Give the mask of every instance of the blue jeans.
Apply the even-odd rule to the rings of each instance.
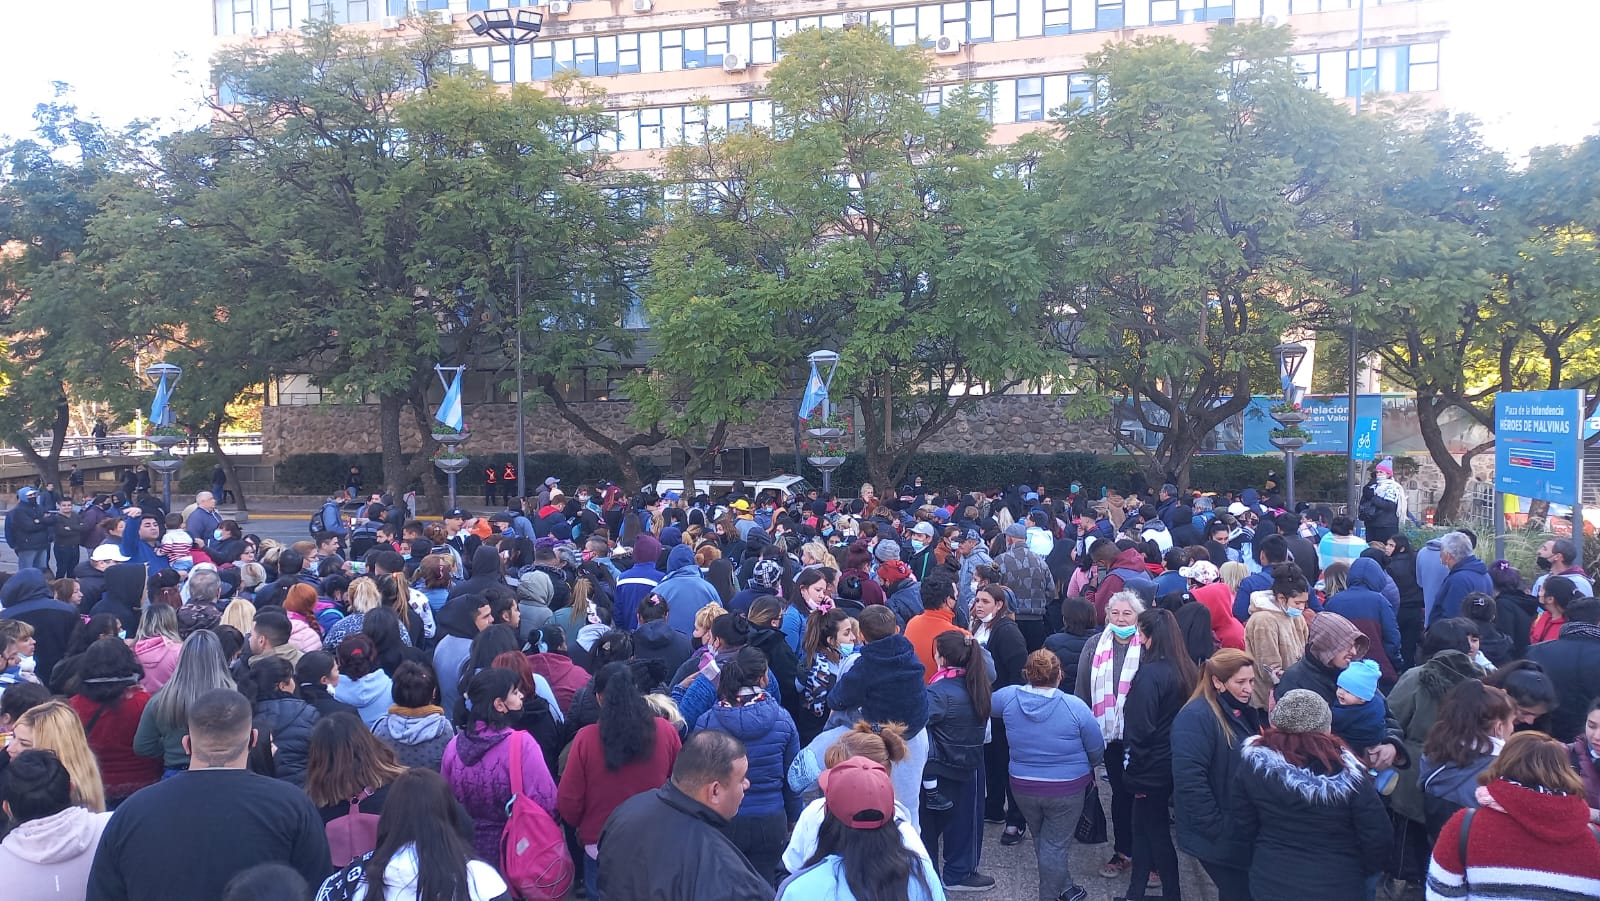
[[[984,772],[981,767],[972,771],[971,777],[962,783],[951,783],[960,788],[951,799],[955,802],[955,808],[947,815],[951,817],[943,831],[943,873],[947,883],[959,883],[977,871],[980,863],[983,838]],[[930,854],[937,853],[930,845]]]
[[[40,570],[49,573],[50,547],[36,550],[16,550],[19,569],[31,568]]]
[[[597,886],[598,866],[597,859],[589,858],[585,852],[580,858],[580,864],[583,869],[583,878],[587,901],[597,901],[599,895]]]

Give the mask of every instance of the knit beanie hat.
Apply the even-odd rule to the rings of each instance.
[[[1332,726],[1331,709],[1324,699],[1314,692],[1304,689],[1293,689],[1280,698],[1270,714],[1270,724],[1280,731],[1288,733],[1330,733]]]
[[[891,538],[881,538],[873,550],[874,557],[881,563],[900,560],[901,552],[899,544]]]
[[[781,581],[783,574],[783,566],[775,560],[764,559],[758,561],[753,568],[751,579],[752,585],[763,589],[771,589],[776,587]]]
[[[1337,686],[1364,701],[1370,701],[1377,692],[1380,670],[1379,663],[1370,659],[1353,660],[1348,667],[1341,672],[1337,680]]]

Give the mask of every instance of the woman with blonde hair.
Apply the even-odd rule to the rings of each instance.
[[[1233,592],[1237,592],[1239,584],[1249,575],[1249,570],[1246,564],[1230,560],[1219,567],[1220,580]]]
[[[144,610],[132,649],[143,670],[143,676],[139,683],[144,690],[151,693],[158,691],[171,677],[176,667],[182,644],[178,631],[178,618],[175,608],[162,604],[151,604]]]
[[[361,632],[365,614],[381,606],[383,602],[383,590],[375,578],[363,576],[352,581],[347,592],[348,614],[327,630],[322,639],[323,646],[336,648],[346,638],[353,634]],[[406,645],[414,646],[406,624],[407,620],[403,611],[397,610],[402,640]]]
[[[907,758],[909,749],[904,736],[904,727],[897,723],[873,725],[860,720],[851,727],[830,730],[820,761],[813,759],[805,764],[801,779],[809,779],[809,785],[803,789],[796,786],[797,773],[808,753],[814,753],[819,741],[807,746],[791,767],[788,778],[792,789],[806,791],[815,786],[820,773],[855,757],[863,757],[885,768],[893,778],[897,764]],[[798,818],[781,858],[784,868],[792,873],[801,869],[816,850],[819,832],[825,815],[825,799],[819,798],[807,805]],[[897,790],[894,815],[904,846],[926,860],[929,856],[919,832],[912,825],[911,816]],[[920,787],[921,773],[912,774],[913,783]]]
[[[198,630],[185,639],[173,677],[150,700],[141,714],[134,740],[134,751],[142,756],[162,759],[165,767],[163,779],[188,768],[191,757],[181,741],[188,733],[187,710],[190,703],[208,690],[220,688],[233,689],[237,687],[229,671],[222,645],[216,634],[208,630]]]
[[[72,803],[98,813],[106,810],[106,797],[98,762],[88,743],[83,724],[75,710],[66,701],[52,700],[28,710],[17,719],[7,751],[13,759],[24,751],[37,749],[53,751],[66,768],[72,781]]]
[[[1176,841],[1180,850],[1197,859],[1216,886],[1220,901],[1249,901],[1248,878],[1249,849],[1227,840],[1226,818],[1232,783],[1240,762],[1240,748],[1245,739],[1260,732],[1264,725],[1264,711],[1252,705],[1256,663],[1246,652],[1222,647],[1203,664],[1189,701],[1175,716],[1171,731]]]
[[[240,583],[235,603],[239,600],[253,601],[257,589],[266,582],[266,572],[264,566],[258,562],[249,562],[239,565]]]
[[[560,626],[563,632],[570,639],[569,644],[575,644],[578,631],[588,624],[590,609],[593,604],[594,584],[588,576],[580,575],[572,585],[568,607],[553,613],[545,623]]]
[[[218,625],[230,626],[243,634],[249,634],[253,626],[253,622],[256,612],[256,607],[252,602],[241,597],[231,601],[223,611]]]

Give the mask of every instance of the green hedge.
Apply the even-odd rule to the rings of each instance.
[[[351,465],[360,465],[364,484],[372,488],[384,483],[384,474],[381,454],[343,454],[312,453],[291,455],[274,465],[276,493],[325,495],[343,486]],[[620,480],[620,470],[609,455],[576,455],[540,452],[527,454],[527,471],[524,475],[526,485],[531,488],[552,474],[569,486],[605,479],[615,481]],[[484,481],[484,467],[492,464],[498,469],[516,460],[515,453],[499,453],[488,455],[469,455],[470,465],[457,476],[458,492],[481,491]],[[645,460],[639,459],[641,475],[649,481],[663,475]],[[447,476],[435,467],[431,469],[435,484],[441,488],[447,483]],[[210,463],[205,476],[209,485]]]
[[[216,455],[209,452],[197,452],[183,457],[184,464],[174,488],[175,492],[180,492],[188,497],[201,491],[210,489],[212,473],[217,463]]]
[[[940,452],[914,455],[909,473],[922,475],[925,483],[938,490],[951,485],[964,489],[1013,484],[1043,485],[1062,491],[1076,478],[1094,493],[1101,487],[1127,492],[1138,466],[1133,456],[1066,453],[1047,455],[1005,454],[977,455]],[[1269,472],[1277,473],[1279,484],[1284,483],[1284,458],[1273,456],[1216,455],[1195,458],[1191,467],[1190,488],[1205,491],[1223,491],[1263,485]],[[1345,496],[1345,456],[1300,456],[1296,458],[1296,499],[1311,501],[1342,501]],[[853,495],[859,485],[868,480],[864,454],[851,454],[832,477],[836,493]],[[821,485],[821,473],[806,462],[802,474],[814,484]],[[880,496],[895,486],[877,486]],[[774,460],[788,461],[788,455]]]
[[[1047,455],[1003,454],[982,455],[939,452],[914,455],[910,471],[938,490],[950,485],[965,489],[1012,484],[1045,485],[1060,491],[1076,478],[1094,493],[1101,486],[1127,492],[1138,467],[1133,456],[1066,453]],[[365,485],[376,486],[383,483],[382,457],[378,454],[345,455],[316,453],[291,455],[275,465],[276,493],[321,495],[343,486],[350,466],[361,465]],[[1203,491],[1223,491],[1263,485],[1269,472],[1276,472],[1281,485],[1285,473],[1282,456],[1215,455],[1195,458],[1191,470],[1191,487]],[[568,486],[620,478],[620,471],[611,456],[529,453],[524,482],[531,488],[552,474]],[[1296,497],[1308,501],[1342,501],[1345,496],[1345,457],[1316,455],[1296,457]],[[459,492],[482,492],[484,466],[492,464],[498,469],[515,460],[514,452],[468,456],[472,464],[457,477]],[[852,495],[868,477],[863,453],[851,454],[832,477],[836,493]],[[209,454],[190,454],[181,485],[186,493],[208,487],[214,458]],[[675,474],[640,458],[639,469],[646,482]],[[801,473],[813,484],[821,486],[821,473],[806,462]],[[773,454],[774,466],[785,471],[793,461],[789,454]],[[445,486],[446,476],[434,467],[432,473],[436,486]],[[1396,461],[1403,473],[1411,461]],[[877,486],[882,495],[894,486]]]

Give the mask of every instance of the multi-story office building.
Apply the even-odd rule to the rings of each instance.
[[[1211,22],[1258,19],[1289,24],[1295,31],[1294,59],[1307,83],[1335,97],[1439,91],[1447,36],[1445,0],[956,0],[942,3],[893,0],[549,0],[536,6],[544,15],[542,36],[533,44],[507,48],[475,36],[464,25],[469,12],[522,4],[515,0],[213,0],[215,34],[224,39],[277,32],[331,12],[336,21],[395,29],[408,11],[453,18],[462,35],[457,55],[500,83],[544,82],[563,70],[574,70],[605,89],[619,124],[610,146],[623,166],[648,167],[655,151],[716,129],[766,124],[772,107],[762,96],[763,75],[780,57],[780,39],[802,28],[881,24],[897,45],[923,44],[934,54],[939,84],[928,91],[927,103],[939,104],[947,92],[963,85],[992,85],[995,140],[1006,141],[1046,120],[1052,111],[1074,99],[1092,102],[1094,88],[1083,71],[1088,56],[1108,43],[1141,34],[1162,34],[1199,42]]]

